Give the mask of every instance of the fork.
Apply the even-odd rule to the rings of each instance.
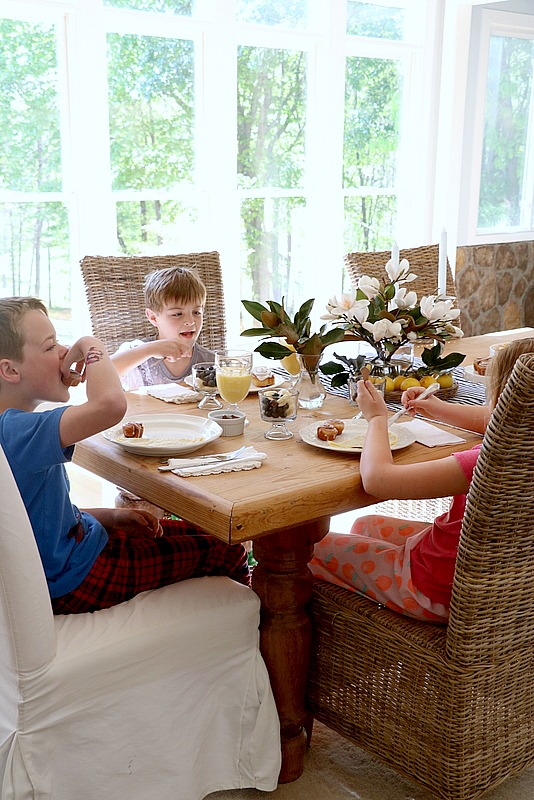
[[[203,463],[215,463],[233,460],[239,457],[246,449],[246,445],[244,445],[237,450],[221,454],[214,454],[199,456],[191,455],[191,459],[197,459]],[[168,465],[159,466],[160,471],[170,470],[176,468]]]
[[[417,396],[417,400],[420,400],[426,397],[440,389],[440,384],[436,382],[431,384],[426,388],[424,392]],[[389,428],[393,424],[408,411],[403,407],[391,417],[389,418],[387,427]]]

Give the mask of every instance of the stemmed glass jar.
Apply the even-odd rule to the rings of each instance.
[[[204,362],[200,362],[192,365],[192,383],[195,390],[203,396],[198,404],[198,408],[203,409],[218,409],[223,407],[217,397],[216,368],[214,363]]]
[[[228,411],[239,411],[238,405],[248,394],[251,382],[252,358],[252,352],[240,350],[215,351],[216,382],[220,396],[228,403]]]
[[[259,399],[260,414],[262,421],[271,422],[271,426],[264,435],[266,439],[282,440],[292,438],[293,434],[286,426],[286,422],[296,419],[298,404],[298,391],[293,388],[270,388],[260,389],[258,393]]]

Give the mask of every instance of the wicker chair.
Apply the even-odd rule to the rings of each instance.
[[[195,270],[207,289],[203,328],[197,341],[212,350],[224,349],[226,345],[226,330],[224,296],[221,266],[218,252],[197,253],[161,256],[136,256],[132,257],[108,256],[85,256],[80,263],[84,281],[94,335],[103,340],[111,354],[125,341],[154,337],[154,327],[146,320],[143,287],[144,277],[154,270],[172,267],[181,267]],[[167,515],[167,511],[120,489],[115,502],[116,507],[127,507],[144,508],[159,517]]]
[[[81,262],[81,269],[85,285],[94,335],[102,339],[112,354],[126,340],[149,338],[154,335],[154,328],[146,319],[143,292],[143,282],[146,275],[155,270],[170,267],[181,267],[195,270],[207,289],[203,328],[198,342],[212,350],[226,348],[226,331],[224,297],[221,265],[218,251],[178,255],[120,257],[110,256],[85,256]]]
[[[316,718],[441,798],[448,800],[472,800],[534,762],[534,512],[532,432],[534,428],[534,354],[520,357],[488,426],[468,497],[454,580],[449,625],[441,626],[410,620],[353,593],[318,580],[315,584],[311,605],[313,640],[307,699],[309,710]]]
[[[417,279],[410,284],[408,288],[416,292],[418,296],[437,294],[439,248],[438,244],[419,247],[400,250],[399,257],[408,259],[412,271],[417,275]],[[344,259],[351,282],[355,285],[358,279],[364,274],[384,280],[385,274],[385,265],[391,257],[391,251],[382,251],[380,252],[355,252],[346,254]],[[447,282],[446,286],[448,295],[455,296],[456,292],[453,276],[447,258]]]

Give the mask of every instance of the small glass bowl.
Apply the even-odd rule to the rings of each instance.
[[[193,365],[192,370],[192,380],[193,388],[198,392],[204,395],[198,404],[198,408],[205,409],[218,409],[222,408],[222,404],[216,396],[217,392],[216,375],[216,368],[214,363],[206,362],[200,362]]]
[[[298,406],[298,390],[291,388],[276,388],[269,387],[258,391],[260,414],[262,420],[266,422],[272,422],[271,426],[264,435],[266,439],[281,440],[285,440],[293,437],[293,433],[287,428],[285,423],[296,419]]]

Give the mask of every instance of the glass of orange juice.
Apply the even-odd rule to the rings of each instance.
[[[252,358],[252,352],[241,350],[225,350],[215,352],[216,380],[220,396],[229,404],[228,410],[239,410],[238,405],[248,394],[251,382]]]

